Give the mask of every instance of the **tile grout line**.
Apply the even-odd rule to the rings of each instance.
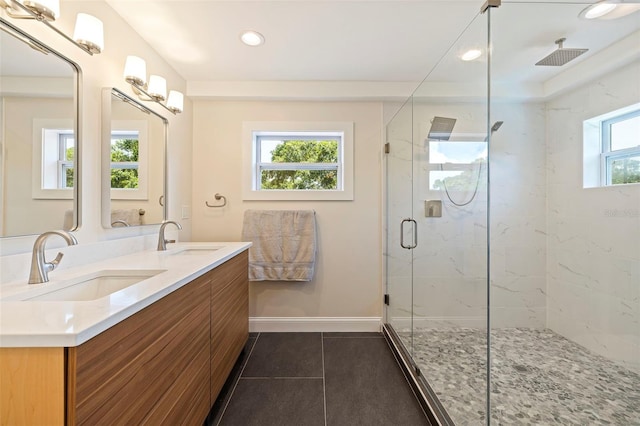
[[[322,366],[322,373],[323,391],[324,421],[324,425],[327,426],[327,408],[326,395],[325,372],[324,347],[324,333],[322,332],[320,334],[321,340],[321,344]]]
[[[245,369],[251,355],[256,345],[261,333],[258,333],[253,344],[245,362],[232,389],[230,393],[229,397],[223,409],[219,419],[216,426],[219,426],[222,421],[227,408],[230,403],[234,393]]]
[[[268,380],[272,379],[283,380],[317,380],[324,378],[320,376],[306,376],[308,377],[300,376],[295,377],[285,376],[248,376],[246,377],[239,377],[239,380]]]

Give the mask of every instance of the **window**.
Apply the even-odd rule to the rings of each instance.
[[[109,166],[110,170],[111,200],[148,200],[149,140],[148,122],[144,120],[112,120],[110,153]]]
[[[342,188],[341,152],[342,142],[342,134],[330,132],[278,134],[267,132],[259,132],[255,134],[256,141],[257,169],[255,174],[256,178],[255,187],[259,190],[338,190]]]
[[[32,195],[33,199],[72,199],[74,186],[74,161],[76,154],[75,137],[73,127],[73,121],[69,120],[45,119],[34,119],[32,135]]]
[[[488,154],[486,141],[432,141],[428,141],[429,164],[436,166],[429,169],[429,190],[445,190],[449,192],[458,191],[474,191],[478,186],[483,163],[485,163]]]
[[[584,187],[596,187],[640,183],[640,104],[637,104],[586,120],[583,124],[583,142],[584,164],[583,179]]]
[[[640,110],[636,110],[607,120],[602,121],[602,154],[601,158],[604,178],[603,185],[615,185],[633,183],[640,183]]]
[[[111,151],[110,155],[111,161],[111,188],[130,189],[135,189],[139,188],[139,133],[136,131],[129,132],[123,131],[113,131],[111,135]]]
[[[58,159],[57,163],[58,167],[57,180],[57,188],[73,188],[74,182],[74,174],[73,163],[75,155],[75,141],[73,132],[69,130],[58,133]]]
[[[255,200],[353,200],[353,145],[352,141],[353,123],[253,123],[244,123],[245,153],[245,176],[244,199]]]

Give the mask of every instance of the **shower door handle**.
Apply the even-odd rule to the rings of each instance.
[[[400,238],[400,244],[402,248],[408,249],[412,249],[416,247],[418,242],[417,239],[417,223],[415,220],[411,219],[405,219],[401,221]],[[413,230],[413,240],[412,244],[408,245],[405,245],[404,240],[404,226],[406,222],[410,222],[414,225],[412,226]]]

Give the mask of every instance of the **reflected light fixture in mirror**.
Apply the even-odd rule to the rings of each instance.
[[[183,112],[184,95],[179,91],[171,90],[167,99],[167,88],[166,79],[158,75],[150,75],[148,82],[146,76],[146,63],[142,58],[131,55],[126,58],[124,70],[124,80],[131,85],[134,92],[141,101],[154,101],[169,111],[174,114]],[[166,100],[166,104],[161,103]]]
[[[6,10],[8,16],[15,19],[33,19],[42,22],[66,39],[84,51],[91,55],[101,52],[104,46],[103,25],[100,20],[90,15],[82,13],[78,14],[73,39],[51,24],[54,21],[60,16],[60,7],[59,0],[0,0],[0,6]]]

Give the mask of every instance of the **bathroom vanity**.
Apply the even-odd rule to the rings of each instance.
[[[147,251],[58,273],[56,278],[34,290],[20,284],[3,286],[0,315],[0,336],[1,424],[202,424],[248,338],[248,243],[186,243],[175,245],[165,252]],[[58,300],[55,295],[65,283],[77,281],[93,271],[113,271],[114,266],[123,271],[145,270],[155,272],[138,282],[95,299],[80,293],[62,298],[79,300]],[[91,285],[87,281],[74,286]]]

